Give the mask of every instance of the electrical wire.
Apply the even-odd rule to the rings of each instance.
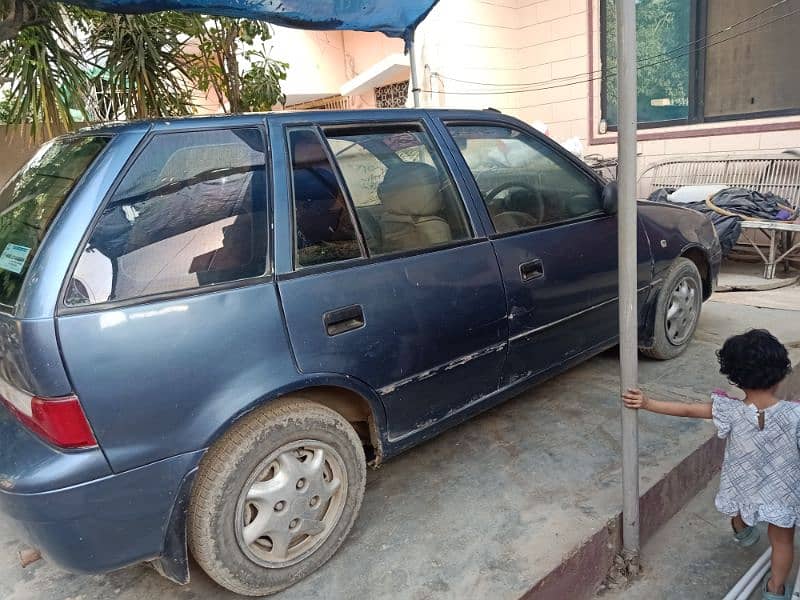
[[[696,39],[682,45],[673,48],[664,52],[644,57],[638,60],[645,61],[661,58],[683,49],[694,46],[699,43],[727,32],[760,16],[772,10],[789,1],[790,0],[780,0],[767,7],[741,20],[715,32]],[[506,87],[519,86],[521,87],[535,85],[546,82],[517,83],[501,84],[463,80],[442,75],[436,74],[442,79],[460,83],[479,85],[490,87]],[[588,75],[600,74],[604,73],[604,69],[597,70],[575,75],[552,78],[548,81],[560,81]],[[606,75],[609,73],[605,71]]]
[[[615,75],[617,70],[609,70],[597,76],[586,79],[564,83],[537,87],[541,84],[549,84],[559,79],[553,79],[521,89],[498,91],[467,91],[463,92],[451,91],[421,90],[426,93],[445,95],[474,95],[478,96],[495,95],[507,95],[553,89],[575,85],[584,84]],[[655,62],[637,65],[637,70],[653,67],[688,56],[697,51],[703,50],[731,40],[779,21],[800,13],[799,8],[759,24],[736,34],[677,55]],[[572,77],[584,77],[596,72],[577,74]],[[437,73],[437,78],[446,79],[445,77]]]

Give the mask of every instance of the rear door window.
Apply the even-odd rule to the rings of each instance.
[[[69,285],[65,302],[72,306],[118,301],[196,288],[260,276],[266,272],[267,224],[266,202],[267,190],[264,139],[258,127],[237,129],[157,134],[149,143],[130,168],[102,213],[81,256]]]
[[[323,143],[314,128],[299,128],[288,131],[292,182],[292,190],[295,224],[296,265],[300,268],[331,263],[363,256],[351,212]]]
[[[46,233],[59,210],[76,184],[111,138],[102,136],[61,138],[44,146],[0,191],[0,304],[10,307],[15,305],[27,271]]]
[[[462,201],[453,180],[428,135],[419,123],[362,127],[330,128],[325,133],[350,194],[370,255],[375,255],[424,249],[472,238]]]

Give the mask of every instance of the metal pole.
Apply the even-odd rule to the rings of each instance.
[[[418,63],[414,38],[413,33],[408,47],[410,60],[411,83],[413,98],[413,103],[415,108],[421,107],[420,98],[419,76],[418,69]]]
[[[637,217],[636,194],[637,67],[636,52],[636,0],[616,0],[617,18],[618,108],[619,121],[618,128],[618,238],[620,357],[621,390],[626,390],[638,386],[637,297]],[[622,407],[623,555],[631,575],[638,575],[640,545],[639,524],[638,424],[636,411]]]

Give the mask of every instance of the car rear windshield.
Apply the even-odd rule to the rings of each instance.
[[[92,136],[57,139],[42,147],[37,153],[0,191],[0,304],[10,307],[15,305],[27,271],[41,242],[59,210],[75,185],[108,142],[108,137]]]

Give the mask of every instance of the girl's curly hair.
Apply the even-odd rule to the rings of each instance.
[[[792,369],[787,350],[771,333],[762,329],[754,329],[728,339],[717,353],[721,373],[727,377],[730,383],[742,389],[761,390],[769,389],[778,384],[790,373]]]

